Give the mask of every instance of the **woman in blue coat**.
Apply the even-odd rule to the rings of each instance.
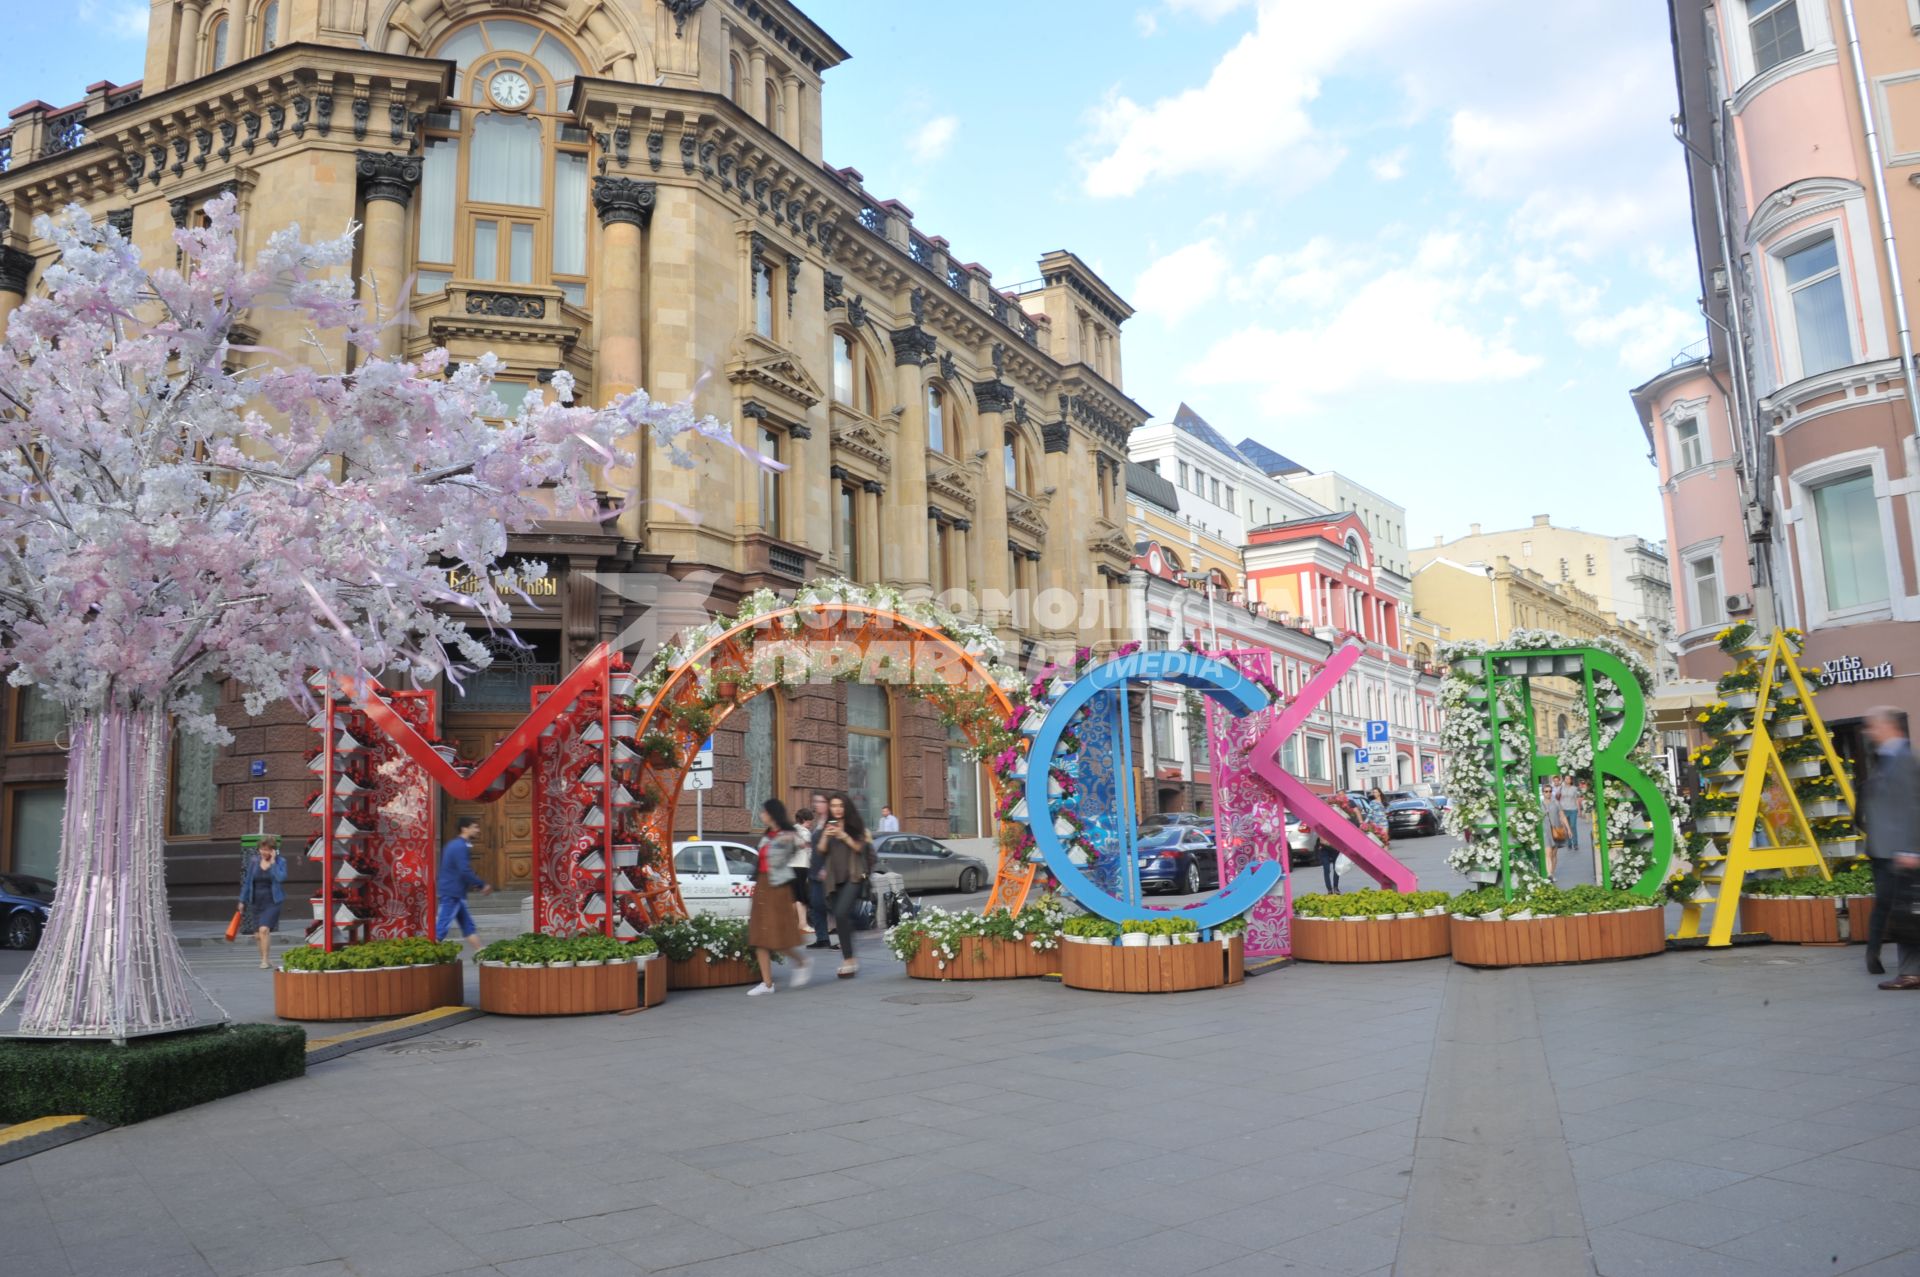
[[[265,835],[260,840],[255,857],[247,860],[240,887],[239,902],[252,912],[259,949],[261,969],[269,969],[270,938],[278,924],[285,894],[286,865],[279,855],[279,841],[276,835]]]

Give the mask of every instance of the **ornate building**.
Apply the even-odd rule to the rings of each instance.
[[[548,562],[552,592],[514,621],[527,643],[446,708],[445,735],[482,751],[527,710],[527,692],[646,614],[648,600],[678,597],[722,610],[747,591],[833,574],[974,599],[1010,643],[1033,650],[1107,641],[1123,619],[1124,586],[1134,553],[1122,487],[1128,434],[1147,414],[1122,391],[1119,331],[1132,309],[1072,252],[1048,253],[1035,283],[1013,292],[863,184],[859,171],[823,164],[822,79],[848,53],[786,0],[155,0],[143,81],[95,86],[72,107],[27,103],[0,136],[0,322],[32,290],[51,249],[29,233],[33,218],[76,202],[121,228],[151,261],[171,256],[170,234],[217,192],[235,193],[249,250],[296,220],[315,235],[362,223],[355,279],[387,315],[386,351],[407,356],[444,344],[460,362],[495,353],[508,410],[565,368],[594,402],[640,386],[733,423],[737,442],[786,466],[776,473],[718,446],[687,471],[643,453],[635,471],[606,477],[618,518],[601,525],[552,525],[512,546],[512,559]],[[744,832],[761,797],[841,784],[898,810],[907,828],[968,837],[986,832],[980,785],[929,711],[884,689],[824,687],[751,702],[716,743],[720,779],[707,804],[707,831]],[[250,825],[248,794],[273,798],[269,828],[302,829],[304,734],[290,714],[248,721],[228,698],[236,745],[177,771],[176,788],[194,790],[177,832],[183,898],[223,899],[231,840]],[[10,694],[0,868],[44,864],[49,812],[58,813],[58,731],[30,695]],[[527,799],[517,794],[488,814],[489,876],[521,881],[527,869]],[[268,310],[252,317],[251,343],[298,357],[302,336]]]

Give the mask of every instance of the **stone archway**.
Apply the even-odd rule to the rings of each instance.
[[[688,651],[663,657],[654,672],[659,685],[642,705],[645,689],[636,688],[630,712],[636,717],[627,748],[638,759],[633,775],[643,841],[655,873],[655,885],[627,916],[637,925],[685,912],[672,862],[675,814],[693,755],[715,728],[749,699],[775,688],[812,682],[866,680],[930,701],[976,748],[1003,731],[1014,701],[995,679],[984,660],[937,625],[876,605],[822,601],[776,608],[730,625]],[[1035,870],[1003,844],[990,903],[1020,907]],[[988,768],[994,810],[1000,810],[1001,778]]]

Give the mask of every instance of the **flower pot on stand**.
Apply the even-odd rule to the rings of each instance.
[[[1133,948],[1140,947],[1147,947],[1150,937],[1143,933],[1125,933],[1120,938],[1121,947]]]

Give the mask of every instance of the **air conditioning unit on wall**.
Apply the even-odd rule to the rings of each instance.
[[[1726,610],[1730,614],[1746,613],[1752,610],[1752,599],[1750,594],[1740,593],[1726,596],[1725,601]]]

